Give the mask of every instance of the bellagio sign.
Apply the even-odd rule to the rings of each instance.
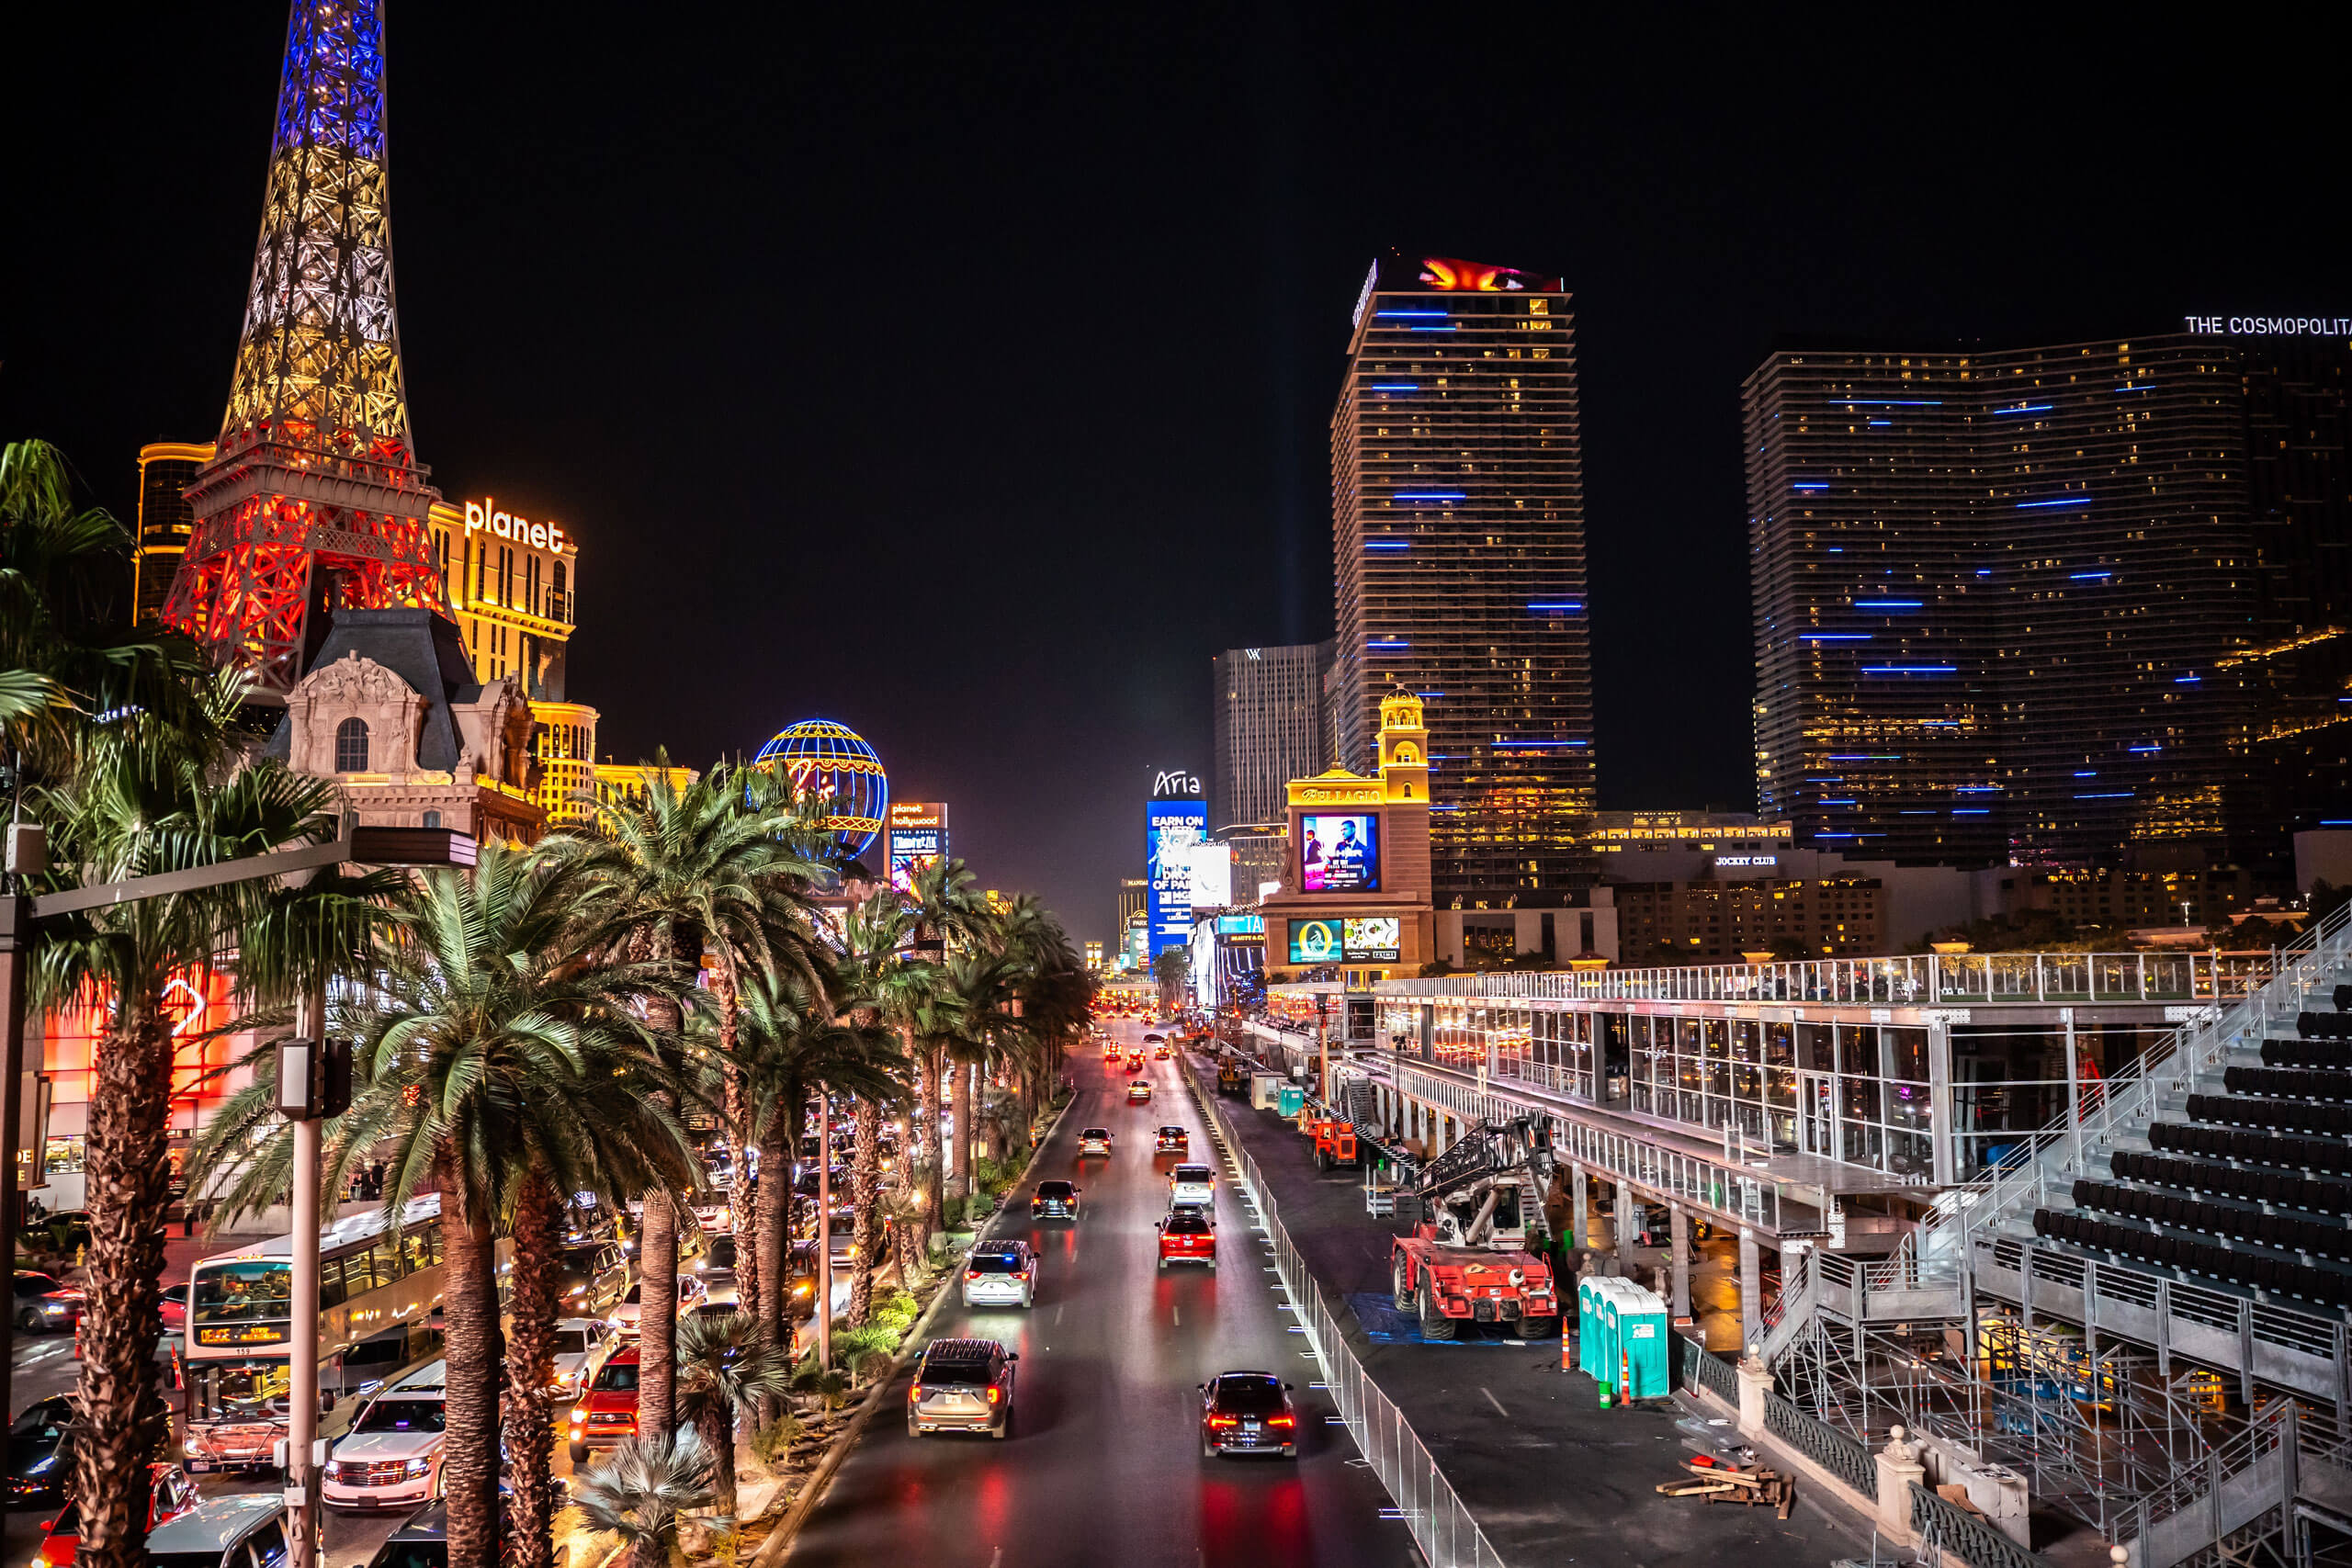
[[[480,502],[467,501],[463,504],[466,533],[487,531],[499,537],[560,553],[567,547],[568,540],[563,529],[552,522],[529,522],[502,510],[494,510],[492,502],[488,497]]]

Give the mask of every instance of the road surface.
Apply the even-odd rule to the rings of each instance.
[[[1153,1102],[1130,1108],[1124,1068],[1106,1068],[1098,1053],[1072,1060],[1079,1093],[1031,1176],[1070,1178],[1082,1189],[1082,1218],[1075,1224],[1028,1220],[1029,1184],[1010,1194],[1010,1216],[995,1234],[1026,1238],[1041,1256],[1040,1290],[1033,1310],[944,1306],[929,1325],[930,1337],[994,1337],[1020,1353],[1016,1434],[1002,1442],[963,1437],[909,1438],[898,1411],[908,1379],[900,1378],[789,1554],[791,1568],[993,1568],[1099,1561],[1133,1568],[1221,1568],[1233,1563],[1404,1568],[1416,1561],[1404,1524],[1380,1517],[1390,1501],[1341,1427],[1325,1423],[1335,1413],[1285,1310],[1265,1253],[1225,1169],[1218,1168],[1218,1270],[1156,1269],[1156,1222],[1165,1211],[1170,1156],[1153,1156],[1150,1132],[1162,1123],[1184,1124],[1193,1134],[1193,1157],[1216,1163],[1201,1118],[1169,1062],[1148,1064]],[[1197,1383],[1229,1370],[1274,1370],[1295,1383],[1303,1430],[1299,1459],[1203,1460],[1198,1450]],[[1077,1158],[1076,1133],[1087,1124],[1112,1128],[1116,1150],[1109,1160]],[[1122,1040],[1139,1040],[1140,1025],[1115,1026]]]

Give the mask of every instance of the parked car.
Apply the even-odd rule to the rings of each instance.
[[[445,1393],[402,1386],[376,1396],[356,1415],[347,1434],[334,1443],[322,1478],[321,1499],[329,1507],[350,1510],[415,1506],[440,1495],[440,1474],[447,1423]]]
[[[200,1499],[195,1483],[178,1464],[157,1461],[151,1465],[149,1530],[193,1508]],[[41,1525],[43,1539],[38,1560],[52,1568],[72,1568],[77,1554],[80,1520],[78,1505],[69,1499],[56,1517]]]
[[[961,1299],[966,1306],[1014,1305],[1026,1308],[1034,1305],[1037,1268],[1035,1256],[1025,1241],[1003,1240],[979,1244],[967,1256]]]
[[[9,1508],[51,1506],[63,1501],[63,1484],[73,1471],[75,1436],[79,1418],[78,1407],[70,1396],[60,1394],[30,1404],[8,1427],[6,1473]]]
[[[78,1326],[87,1301],[84,1292],[45,1272],[20,1269],[16,1271],[12,1312],[16,1328],[28,1333],[71,1331]]]
[[[909,1436],[951,1431],[981,1432],[1000,1440],[1011,1436],[1014,1426],[1014,1398],[1018,1356],[995,1341],[967,1338],[935,1340],[927,1348],[910,1390],[907,1421]]]
[[[1203,1458],[1242,1452],[1279,1453],[1283,1458],[1296,1458],[1298,1418],[1289,1396],[1291,1385],[1264,1371],[1242,1371],[1223,1373],[1201,1386],[1200,1438]]]
[[[278,1491],[231,1495],[204,1501],[151,1532],[145,1544],[152,1568],[277,1568],[285,1562],[288,1551],[283,1528],[285,1504]]]

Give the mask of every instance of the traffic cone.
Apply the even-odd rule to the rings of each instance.
[[[1564,1374],[1574,1371],[1573,1354],[1575,1337],[1574,1334],[1564,1330],[1561,1336],[1562,1351],[1560,1360],[1560,1370]]]
[[[1621,1374],[1618,1398],[1620,1405],[1627,1405],[1631,1404],[1629,1358],[1626,1352],[1621,1351]]]

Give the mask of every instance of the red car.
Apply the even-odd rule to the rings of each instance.
[[[150,1529],[192,1508],[201,1500],[192,1479],[177,1464],[159,1461],[152,1464]],[[78,1506],[69,1500],[55,1517],[40,1526],[44,1535],[38,1560],[52,1568],[71,1568],[77,1556],[79,1525]]]
[[[1158,1269],[1164,1272],[1171,1263],[1202,1263],[1213,1273],[1216,1267],[1213,1225],[1201,1209],[1188,1205],[1174,1209],[1159,1223]]]
[[[1132,1052],[1126,1058],[1126,1069],[1130,1074],[1142,1072],[1145,1066],[1145,1057],[1141,1052]]]
[[[608,1449],[637,1434],[639,1350],[633,1346],[613,1354],[594,1374],[588,1388],[571,1413],[569,1431],[569,1454],[575,1467],[586,1462],[593,1450]]]

